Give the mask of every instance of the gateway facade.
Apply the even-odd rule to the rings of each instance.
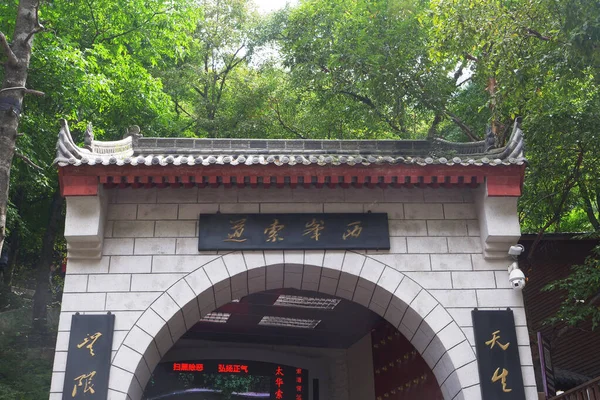
[[[68,259],[50,399],[91,397],[90,384],[101,394],[102,378],[71,380],[77,352],[91,343],[94,332],[82,338],[71,336],[73,315],[114,315],[105,398],[113,399],[190,398],[244,398],[360,400],[381,399],[482,399],[482,388],[498,398],[538,399],[521,291],[512,289],[508,281],[509,249],[520,237],[516,205],[521,189],[525,164],[521,131],[516,124],[507,147],[487,149],[485,143],[454,144],[442,141],[349,141],[143,138],[135,128],[120,142],[87,141],[85,148],[76,146],[64,121],[59,137],[57,157],[62,193],[68,201],[65,234],[68,244]],[[497,311],[511,308],[514,320],[494,334],[474,329],[472,311]],[[381,225],[368,225],[368,219],[383,213],[386,225],[381,248],[365,245],[369,228],[382,235]],[[496,352],[513,352],[513,365],[495,364]],[[201,244],[208,237],[233,247],[208,249]],[[350,245],[333,245],[327,235],[354,240]],[[221,215],[224,222],[201,225],[207,215]],[[475,355],[477,346],[489,349],[491,361]],[[301,243],[291,249],[285,240],[295,234]],[[225,381],[239,385],[226,394]],[[339,233],[329,218],[340,218]],[[266,224],[250,230],[252,220]]]

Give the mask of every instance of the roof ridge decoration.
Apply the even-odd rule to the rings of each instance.
[[[122,160],[133,155],[133,147],[134,137],[139,134],[139,126],[132,127],[125,135],[124,139],[116,141],[98,141],[94,139],[92,124],[89,123],[84,134],[84,148],[77,146],[74,141],[70,132],[67,121],[61,118],[61,128],[59,132],[54,163],[60,166],[73,165],[90,164],[88,165],[101,164],[105,165],[112,164],[116,164],[118,160]]]
[[[58,139],[55,163],[60,167],[87,165],[177,166],[244,165],[315,165],[319,166],[358,165],[394,165],[401,164],[425,166],[430,165],[477,165],[525,165],[523,133],[517,120],[514,125],[506,146],[498,148],[490,147],[489,140],[466,143],[450,142],[442,139],[424,140],[360,140],[246,139],[142,138],[139,127],[131,127],[120,141],[94,141],[91,123],[86,130],[84,148],[75,145],[66,120],[62,119]]]

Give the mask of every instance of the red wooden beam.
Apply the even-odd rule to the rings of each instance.
[[[488,176],[487,179],[487,195],[493,197],[500,196],[517,197],[521,196],[521,176]]]
[[[59,177],[63,196],[97,195],[97,184],[104,184],[106,188],[115,186],[124,187],[164,187],[168,186],[203,187],[207,184],[215,188],[222,184],[228,187],[233,185],[232,176],[236,181],[234,185],[258,187],[259,180],[265,188],[273,184],[279,188],[287,186],[286,180],[292,188],[297,187],[301,178],[303,187],[322,186],[347,188],[351,186],[362,187],[386,187],[390,185],[394,187],[475,187],[487,181],[489,196],[520,196],[522,186],[525,166],[448,166],[438,165],[416,166],[399,165],[355,166],[325,166],[305,165],[289,166],[263,165],[175,166],[121,166],[83,165],[78,167],[68,166],[59,168]]]
[[[98,188],[99,180],[97,176],[62,176],[59,178],[61,183],[60,187],[62,196],[94,196],[98,194]]]

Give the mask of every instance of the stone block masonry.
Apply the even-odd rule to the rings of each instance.
[[[90,313],[112,312],[117,315],[110,383],[110,399],[138,400],[152,370],[173,343],[203,315],[223,304],[246,294],[273,288],[293,287],[337,295],[364,305],[394,324],[419,350],[434,372],[446,399],[481,399],[470,312],[473,308],[492,309],[512,308],[515,314],[527,400],[537,399],[522,294],[507,287],[507,258],[500,258],[500,249],[490,256],[487,250],[510,246],[515,226],[506,224],[507,234],[492,223],[497,213],[487,219],[491,209],[480,189],[314,189],[245,189],[221,188],[114,189],[104,192],[106,212],[96,212],[99,218],[105,216],[102,249],[99,258],[68,260],[50,399],[61,399],[71,315],[75,312]],[[198,215],[202,213],[281,213],[370,212],[388,213],[391,241],[390,251],[287,251],[197,252]],[[102,207],[98,201],[78,206],[78,213],[68,222],[71,236],[77,237],[77,215],[86,215],[85,207]],[[512,203],[500,209],[510,213]]]

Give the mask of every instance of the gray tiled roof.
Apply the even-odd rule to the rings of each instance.
[[[77,165],[162,165],[257,165],[372,165],[400,164],[425,165],[433,164],[452,165],[523,165],[526,161],[523,154],[523,133],[516,122],[506,147],[486,149],[486,142],[454,143],[438,139],[430,140],[308,140],[220,139],[168,138],[142,138],[138,129],[129,132],[123,140],[111,142],[92,141],[84,148],[78,147],[73,140],[66,123],[63,119],[57,145],[57,155],[54,162],[60,166]]]

